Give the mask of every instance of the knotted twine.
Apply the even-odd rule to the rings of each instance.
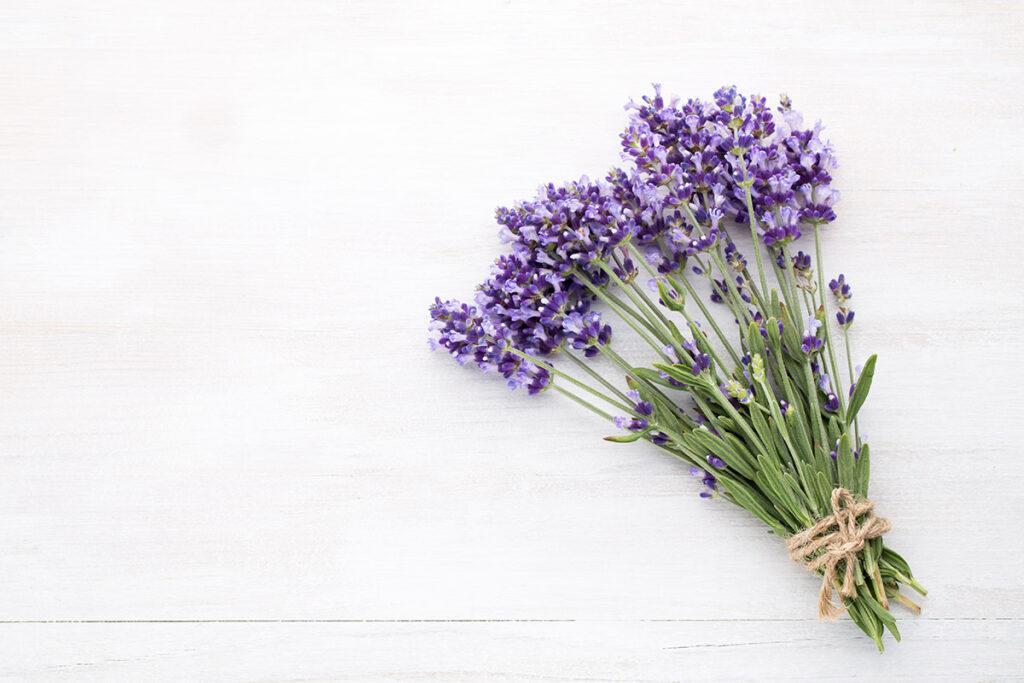
[[[866,499],[856,499],[849,490],[839,487],[832,490],[831,501],[832,514],[823,518],[810,527],[790,537],[787,544],[791,559],[800,563],[813,572],[824,570],[818,605],[819,618],[835,619],[846,610],[841,598],[852,598],[856,594],[854,566],[857,560],[857,554],[863,550],[866,541],[879,537],[891,529],[891,524],[887,519],[876,517],[872,511],[874,503]],[[841,563],[843,567],[843,579],[839,589],[840,598],[837,604],[833,602],[833,589]],[[858,525],[858,516],[863,518]]]

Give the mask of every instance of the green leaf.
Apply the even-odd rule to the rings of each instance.
[[[773,482],[765,472],[761,469],[755,476],[754,482],[757,486],[758,490],[762,492],[771,503],[772,507],[779,513],[779,517],[793,529],[803,528],[807,525],[801,523],[792,513],[785,501],[785,496],[780,487]]]
[[[801,332],[797,330],[793,324],[785,324],[783,331],[783,340],[785,341],[786,347],[796,358],[802,358],[801,342],[802,344]]]
[[[896,625],[896,619],[886,608],[879,603],[875,597],[871,594],[870,590],[865,584],[858,588],[858,595],[857,599],[869,608],[879,619],[884,624],[891,627],[890,630],[894,629]],[[892,632],[898,641],[899,639],[898,632]]]
[[[840,485],[845,488],[852,491],[856,488],[857,484],[856,475],[856,466],[850,444],[849,435],[844,433],[840,438],[837,453],[837,461],[839,481]]]
[[[763,355],[765,352],[765,348],[764,339],[761,335],[759,326],[755,323],[751,322],[747,330],[747,346],[751,353],[759,353]]]
[[[895,568],[895,569],[908,577],[913,577],[909,565],[904,558],[894,551],[887,547],[883,548],[882,558]]]
[[[763,444],[768,455],[777,460],[779,455],[776,449],[776,444],[773,435],[773,431],[769,426],[767,421],[760,410],[751,409],[749,413],[751,422],[755,431]]]
[[[808,426],[799,403],[794,404],[791,400],[790,405],[790,409],[797,412],[788,424],[794,427],[789,431],[804,462],[814,464],[815,460],[808,434]]]
[[[637,375],[649,382],[662,386],[678,390],[680,389],[680,387],[673,385],[656,371],[649,368],[635,368],[634,371]]]
[[[604,437],[605,442],[606,441],[617,443],[632,443],[646,436],[649,432],[653,431],[650,429],[646,429],[644,430],[621,435],[609,436]]]
[[[753,470],[755,466],[755,458],[740,438],[733,434],[728,432],[722,432],[722,437],[733,451],[746,462],[749,468]]]
[[[864,443],[861,448],[859,456],[857,460],[856,486],[855,493],[862,497],[867,497],[869,485],[870,467],[870,451],[868,443]]]
[[[834,487],[833,483],[829,477],[825,472],[818,470],[814,478],[816,486],[815,486],[819,500],[819,509],[826,510],[830,510],[831,502],[831,493]]]
[[[736,423],[729,417],[724,416],[720,416],[716,419],[721,427],[734,433],[738,431]]]
[[[852,424],[857,414],[867,397],[872,381],[877,357],[874,353],[866,362],[857,380],[856,385],[850,400],[846,416],[847,424]]]
[[[688,367],[680,364],[671,365],[660,363],[654,363],[655,368],[664,372],[674,379],[689,386],[696,385],[702,385],[706,383],[699,377],[693,374]]]
[[[672,336],[675,341],[679,346],[683,346],[686,341],[680,332],[677,326],[670,320],[665,320],[665,323],[669,329]]]
[[[794,479],[783,472],[778,461],[762,454],[757,460],[759,468],[755,479],[766,493],[771,492],[775,502],[784,508],[779,510],[788,513],[798,526],[805,527],[814,521],[801,503],[802,496]]]
[[[754,475],[754,469],[751,463],[743,457],[742,453],[730,448],[727,443],[704,428],[699,428],[692,431],[686,438],[693,441],[698,450],[709,451],[723,460],[727,465],[746,478],[752,479]]]
[[[874,641],[879,652],[884,652],[884,646],[881,639],[883,632],[883,624],[879,618],[868,607],[864,605],[858,600],[853,600],[843,599],[854,622]]]
[[[780,334],[778,328],[778,319],[774,317],[770,317],[765,325],[769,340],[773,349],[777,352],[780,348]]]
[[[753,514],[764,522],[778,535],[782,537],[788,537],[792,531],[772,513],[770,507],[771,503],[762,495],[739,481],[723,474],[716,475],[726,492],[736,503]]]
[[[830,446],[836,443],[841,437],[843,432],[840,423],[834,416],[830,416],[828,420],[828,435],[830,442],[827,446]],[[819,402],[815,401],[816,405]]]

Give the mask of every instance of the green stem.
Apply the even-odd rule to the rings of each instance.
[[[722,407],[732,420],[743,432],[755,452],[755,458],[758,453],[771,453],[764,444],[747,421],[733,406],[717,387],[713,387],[709,392],[713,399]]]
[[[564,352],[565,356],[575,363],[580,368],[610,391],[625,403],[631,403],[630,399],[624,393],[595,370],[587,363],[574,354],[566,350]]]
[[[690,298],[696,302],[702,313],[718,337],[723,346],[730,355],[736,366],[742,365],[740,359],[732,345],[725,336],[720,327],[686,277],[684,272],[681,279],[684,286]],[[671,276],[668,276],[668,280],[676,289],[680,289],[677,280]],[[682,313],[689,323],[693,323],[693,321],[683,310]],[[719,361],[723,368],[726,366]]]
[[[786,273],[773,263],[777,278],[780,283],[780,291],[782,295],[786,315],[783,317],[789,319],[782,321],[787,325],[792,325],[794,329],[798,331],[804,328],[801,321],[798,316],[801,310],[798,302],[794,302],[792,298],[792,293],[788,285]]]
[[[651,300],[641,287],[637,286],[635,280],[629,283],[629,285],[645,303],[648,307],[657,317],[664,327],[669,330],[669,342],[678,354],[682,355],[683,349],[672,334],[667,317],[660,311],[660,307]]]
[[[843,326],[844,345],[848,371],[851,385],[851,388],[856,380],[853,369],[850,340],[849,342],[848,326]],[[854,422],[854,428],[856,441],[858,449],[861,447],[861,440],[859,434],[858,418],[855,415]]]
[[[819,224],[814,224],[815,247],[819,289],[821,300],[821,305],[824,311],[824,326],[825,337],[834,385],[840,404],[840,412],[845,424],[846,404],[846,398],[844,392],[830,332],[831,324],[828,308],[826,304],[825,287],[823,269],[824,271],[820,234],[820,228]]]
[[[612,422],[614,419],[610,414],[604,411],[572,392],[556,384],[551,384],[552,388],[573,401],[594,413]]]
[[[753,243],[753,248],[762,289],[767,295],[768,289],[759,244],[759,238],[757,232],[757,219],[753,208],[751,187],[752,181],[749,177],[745,160],[741,153],[738,156],[743,178],[743,183],[745,195],[745,199],[748,215],[750,231]]]
[[[745,265],[739,272],[744,278],[760,308],[765,312],[768,308],[768,296],[770,292],[766,291],[762,292],[757,286]],[[711,203],[707,196],[707,191],[702,191],[699,195],[706,211],[710,211],[711,207]],[[753,249],[758,250],[758,241],[755,239],[753,243]],[[721,244],[717,248],[722,249]],[[723,258],[728,264],[728,260],[724,259],[724,253]]]
[[[800,329],[799,324],[800,322],[797,316],[801,310],[798,295],[797,297],[796,279],[792,259],[790,258],[787,246],[783,244],[782,251],[784,266],[783,280],[785,284],[784,288],[789,291],[790,297],[792,301],[792,316],[796,329]],[[813,316],[813,310],[809,313]]]
[[[646,305],[626,283],[618,276],[610,265],[602,261],[595,261],[599,268],[607,274],[612,282],[619,286],[620,288],[641,312],[655,330],[657,330],[659,339],[663,339],[664,343],[668,344],[671,336],[669,331],[658,318],[648,311]]]
[[[626,410],[635,416],[637,415],[631,406],[623,404],[611,397],[570,375],[559,370],[549,363],[517,349],[513,347],[509,347],[508,352],[532,363],[546,370],[554,376],[564,379],[587,392],[622,410]]]
[[[825,449],[826,454],[829,447],[827,435],[821,415],[821,411],[817,397],[817,389],[808,363],[804,361],[803,366],[806,386],[808,393],[808,410],[814,415],[821,447]]]
[[[629,249],[642,265],[648,274],[656,280],[661,276],[653,270],[644,257],[632,242],[627,242]],[[736,365],[740,365],[740,361],[716,323],[705,310],[705,313],[726,349],[732,354]],[[726,366],[713,347],[709,343],[708,348],[715,363],[724,370]],[[694,321],[685,309],[685,300],[679,311],[688,324],[695,325]],[[683,274],[683,282],[687,284],[687,289],[704,311],[703,304],[693,291]],[[665,275],[665,280],[677,290],[681,289],[675,279],[669,275]],[[673,346],[679,355],[683,356],[683,351],[673,339]],[[668,325],[668,321],[662,316],[663,321]]]
[[[604,302],[646,342],[665,362],[673,363],[672,359],[665,354],[663,348],[667,341],[656,341],[635,322],[629,317],[641,315],[628,307],[626,303],[614,299],[611,295],[589,281],[586,275],[578,272],[577,277],[593,294]],[[646,320],[640,319],[638,324],[647,329],[657,338],[659,337],[658,331],[653,329]]]
[[[669,405],[675,405],[655,386],[643,378],[636,374],[632,366],[628,363],[608,345],[599,347],[602,354],[604,354],[623,370],[631,379],[639,385],[645,386],[660,399],[664,400]],[[659,421],[657,424],[658,429],[663,432],[675,441],[679,443],[684,442],[680,434],[674,429]],[[643,417],[633,412],[633,416]]]
[[[808,503],[812,509],[816,510],[815,495],[802,466],[802,459],[791,438],[785,419],[780,410],[776,396],[767,377],[756,380],[767,400],[769,413],[778,426],[780,434],[786,446],[792,463],[797,473]]]
[[[618,306],[619,310],[615,311],[618,313],[626,313],[652,334],[656,336],[656,332],[650,325],[641,313],[634,310],[629,304],[618,297],[608,290],[600,290],[605,298],[606,304]],[[586,285],[590,288],[597,287],[589,282]]]
[[[814,308],[810,296],[806,290],[801,289],[801,293],[805,308],[808,315],[814,315]]]
[[[718,268],[731,295],[732,305],[730,306],[741,326],[747,324],[751,321],[746,305],[735,284],[731,270],[713,250],[709,255]],[[702,227],[687,204],[683,202],[682,207],[688,219],[702,237],[704,234]],[[710,269],[702,263],[702,268],[711,281],[712,287],[717,287]],[[729,298],[723,296],[723,300],[729,300]]]

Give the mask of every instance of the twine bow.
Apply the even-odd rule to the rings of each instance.
[[[891,529],[891,524],[887,519],[876,517],[872,511],[874,503],[866,499],[857,500],[849,490],[839,487],[832,490],[831,501],[832,514],[823,518],[810,527],[790,537],[787,543],[791,559],[802,564],[811,571],[823,570],[823,578],[819,598],[818,610],[819,618],[834,619],[844,613],[843,597],[852,598],[856,592],[854,567],[858,554],[864,547],[866,541],[879,537]],[[841,562],[843,566],[843,579],[839,589],[840,598],[837,604],[833,602],[833,590]],[[858,516],[864,519],[858,524]]]

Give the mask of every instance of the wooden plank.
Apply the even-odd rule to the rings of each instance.
[[[55,2],[0,7],[0,616],[0,670],[10,678],[524,678],[635,679],[886,676],[973,680],[1021,673],[1024,539],[1024,465],[1018,453],[1024,378],[1017,340],[1024,328],[1017,274],[1024,251],[1020,192],[1024,9],[1011,2],[859,3],[825,8],[796,2],[690,6],[652,3],[134,2]],[[499,250],[492,207],[527,197],[540,182],[601,174],[617,159],[623,102],[655,79],[680,94],[707,96],[725,80],[770,94],[786,90],[809,119],[823,119],[842,162],[840,219],[826,236],[829,269],[845,272],[856,290],[855,355],[879,352],[878,372],[861,423],[872,444],[872,495],[895,526],[890,537],[931,590],[924,618],[903,620],[904,642],[877,659],[849,623],[814,623],[815,584],[757,523],[718,501],[702,501],[685,469],[648,448],[603,443],[604,426],[549,394],[533,401],[425,349],[426,308],[435,294],[468,298]],[[627,355],[642,360],[639,343],[616,331]]]
[[[5,654],[0,665],[0,677],[12,680],[152,680],[157,679],[227,681],[255,680],[464,681],[664,681],[750,678],[760,680],[825,680],[852,678],[888,681],[949,680],[995,680],[1018,675],[1024,666],[1019,619],[1004,621],[921,620],[908,625],[905,642],[879,657],[870,642],[844,628],[824,627],[813,621],[731,621],[661,622],[606,621],[565,623],[463,623],[441,622],[414,623],[224,624],[24,624],[0,626]]]

